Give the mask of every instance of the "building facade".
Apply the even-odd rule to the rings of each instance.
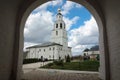
[[[63,14],[62,16],[61,11],[62,10],[58,9],[58,12],[56,16],[56,20],[54,25],[54,29],[52,31],[51,37],[51,41],[46,43],[40,44],[42,45],[37,45],[29,47],[26,48],[27,52],[27,56],[26,57],[27,59],[30,58],[47,59],[49,60],[52,59],[64,59],[69,55],[71,58],[71,47],[68,47],[68,41],[66,28],[65,23],[63,20]]]
[[[99,46],[97,45],[98,46],[93,46],[93,47],[89,49],[85,49],[83,52],[84,59],[85,57],[87,60],[87,58],[91,60],[99,60],[100,55]]]

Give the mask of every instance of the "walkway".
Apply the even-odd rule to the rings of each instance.
[[[23,71],[24,73],[29,72],[38,68],[49,63],[52,63],[54,61],[50,61],[46,62],[39,62],[35,63],[25,64],[23,66]]]
[[[97,72],[81,71],[66,70],[51,69],[40,69],[39,67],[49,63],[52,63],[52,61],[48,61],[50,62],[43,62],[45,63],[41,62],[28,64],[23,65],[23,73],[22,80],[100,80],[99,77],[99,73]]]
[[[98,74],[99,76],[98,72],[92,72],[82,71],[78,71],[64,70],[49,69],[35,69],[31,71],[26,73],[23,75],[23,79],[21,80],[100,80]]]

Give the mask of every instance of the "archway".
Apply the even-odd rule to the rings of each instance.
[[[100,37],[100,52],[102,53],[101,56],[101,71],[103,71],[99,73],[103,74],[101,76],[101,78],[108,80],[110,80],[109,77],[110,79],[109,61],[109,57],[107,45],[107,34],[104,22],[104,16],[102,15],[101,8],[100,8],[98,3],[95,1],[88,1],[90,0],[86,1],[85,0],[77,1],[73,0],[73,1],[83,5],[84,6],[92,13],[95,18],[97,22],[99,27]],[[32,0],[28,2],[27,0],[25,2],[24,0],[20,7],[20,11],[18,11],[17,27],[18,27],[16,36],[18,40],[16,42],[15,48],[16,47],[18,48],[16,52],[15,50],[15,53],[20,53],[17,55],[13,55],[15,56],[13,64],[14,69],[12,73],[13,73],[14,79],[19,78],[20,74],[19,72],[21,72],[18,70],[21,70],[21,64],[22,66],[21,62],[22,64],[21,60],[23,45],[23,32],[25,23],[28,16],[31,12],[34,9],[38,6],[46,2],[47,1],[41,0],[43,1],[39,0]]]

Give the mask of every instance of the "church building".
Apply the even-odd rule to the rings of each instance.
[[[62,16],[61,11],[62,10],[58,9],[58,12],[56,16],[56,20],[54,24],[54,29],[52,31],[51,37],[51,41],[46,43],[44,43],[40,45],[31,46],[26,48],[27,52],[26,59],[31,58],[45,59],[52,60],[65,59],[69,54],[70,58],[72,56],[71,51],[71,47],[68,47],[68,40],[66,28],[65,22],[63,20],[63,14]]]

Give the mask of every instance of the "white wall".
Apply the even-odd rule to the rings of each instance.
[[[59,59],[60,56],[62,58],[60,59],[65,59],[65,56],[69,55],[71,58],[71,48],[67,49],[62,46],[58,45],[55,45],[46,47],[30,48],[26,50],[29,52],[27,54],[26,59],[31,58],[36,58],[41,59],[41,55],[42,56],[44,57],[42,58],[53,59],[53,55],[54,55],[54,59]],[[53,48],[54,48],[54,49],[53,50]],[[45,51],[44,52],[44,50],[45,50]]]

